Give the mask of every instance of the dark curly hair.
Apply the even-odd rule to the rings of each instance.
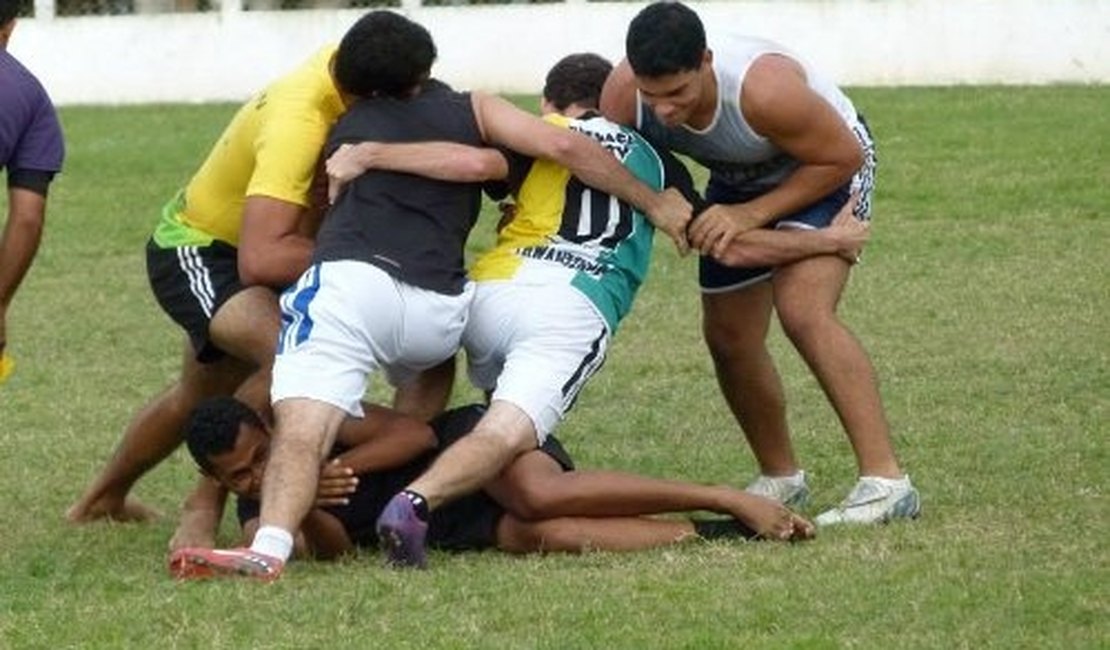
[[[341,41],[335,59],[334,73],[337,84],[344,92],[362,98],[379,95],[405,97],[428,76],[437,55],[436,47],[430,34],[424,27],[394,12],[386,10],[375,10],[366,14],[351,27]]]
[[[678,2],[664,1],[648,5],[631,21],[626,38],[626,56],[633,71],[638,77],[658,77],[698,69],[707,46],[704,26],[697,14],[690,8]]]
[[[262,429],[266,428],[255,411],[234,397],[223,396],[207,399],[201,403],[192,411],[184,428],[184,435],[187,447],[195,462],[207,475],[214,471],[209,457],[234,449],[241,424],[245,424]]]

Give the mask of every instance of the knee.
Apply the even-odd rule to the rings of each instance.
[[[506,507],[514,516],[522,520],[531,522],[549,518],[556,514],[555,510],[556,498],[550,489],[545,488],[543,481],[530,479],[526,477],[522,480],[516,480],[512,482],[508,492]]]
[[[505,514],[498,523],[497,534],[497,546],[499,550],[510,553],[521,554],[536,552],[542,549],[543,543],[543,538],[537,525],[526,523],[511,514]]]
[[[552,519],[535,522],[523,521],[508,513],[501,520],[498,531],[498,547],[504,551],[518,554],[552,552],[580,552],[588,543],[573,531],[570,520]]]
[[[784,333],[795,345],[805,345],[810,342],[820,340],[822,334],[827,328],[836,324],[835,314],[822,309],[809,306],[786,303],[782,305],[775,305]]]

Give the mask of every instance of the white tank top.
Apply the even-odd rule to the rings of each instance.
[[[829,102],[851,128],[858,124],[858,116],[852,103],[838,87],[817,73],[806,63],[785,48],[773,42],[748,36],[730,36],[713,46],[713,65],[718,87],[718,102],[715,113],[709,125],[701,131],[684,125],[669,128],[662,124],[637,91],[637,128],[652,143],[689,156],[709,169],[713,180],[738,190],[761,192],[779,184],[799,166],[798,162],[752,129],[743,116],[739,103],[743,81],[753,61],[763,54],[781,54],[802,65],[809,87]]]

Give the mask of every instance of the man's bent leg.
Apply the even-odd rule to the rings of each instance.
[[[895,456],[878,388],[876,374],[864,348],[837,316],[836,308],[848,274],[849,264],[837,257],[818,257],[778,269],[774,281],[775,303],[785,332],[817,378],[845,429],[855,452],[861,476],[901,477],[902,473]]]
[[[538,446],[534,425],[526,413],[514,405],[501,400],[495,400],[470,434],[461,439],[442,453],[427,471],[407,488],[421,495],[433,510],[446,502],[478,490],[495,477],[519,455]]]
[[[784,393],[782,383],[766,345],[772,302],[772,290],[769,282],[761,282],[740,290],[702,295],[704,336],[714,363],[719,386],[734,416],[744,432],[762,473],[769,476],[787,476],[798,472],[786,422]]]
[[[447,406],[453,386],[456,372],[456,358],[452,356],[440,364],[421,372],[413,382],[397,387],[393,401],[394,410],[426,422],[443,412]]]
[[[346,414],[342,409],[321,401],[305,398],[286,398],[274,404],[276,429],[262,485],[260,527],[254,538],[251,550],[286,561],[292,553],[292,537],[313,505],[317,489],[320,465],[331,448],[340,424]],[[283,542],[276,546],[272,542],[277,531],[284,531],[287,535],[288,547]]]
[[[698,538],[693,522],[683,520],[669,520],[634,517],[609,517],[603,518],[567,517],[538,521],[523,521],[506,514],[498,524],[496,535],[497,549],[511,553],[534,553],[555,552],[578,553],[594,550],[603,551],[635,551],[670,545]]]
[[[495,400],[472,432],[444,451],[426,472],[388,503],[378,520],[376,528],[388,562],[394,566],[422,568],[425,564],[424,550],[428,511],[456,498],[476,491],[498,475],[514,458],[537,445],[535,428],[530,418],[519,408],[502,400]]]
[[[549,455],[537,450],[522,455],[484,489],[518,520],[535,522],[562,517],[625,517],[703,510],[727,515],[743,522],[754,531],[769,539],[803,539],[812,535],[812,524],[794,514],[780,502],[728,487],[669,480],[613,471],[589,470],[564,471]]]

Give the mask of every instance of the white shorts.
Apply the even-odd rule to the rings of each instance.
[[[492,391],[492,399],[506,401],[523,410],[533,422],[541,445],[573,405],[582,387],[601,367],[605,361],[610,335],[605,322],[585,296],[570,286],[523,285],[512,281],[484,281],[477,284],[468,324],[463,335],[463,344],[467,351],[469,377],[478,389]]]
[[[454,297],[404,284],[373,265],[354,261],[335,261],[313,265],[280,298],[282,329],[274,366],[271,393],[272,402],[295,397],[310,398],[335,405],[353,416],[362,417],[361,403],[371,373],[381,370],[392,385],[405,385],[420,372],[436,365],[457,353],[474,291],[474,283],[467,283],[463,293]]]

